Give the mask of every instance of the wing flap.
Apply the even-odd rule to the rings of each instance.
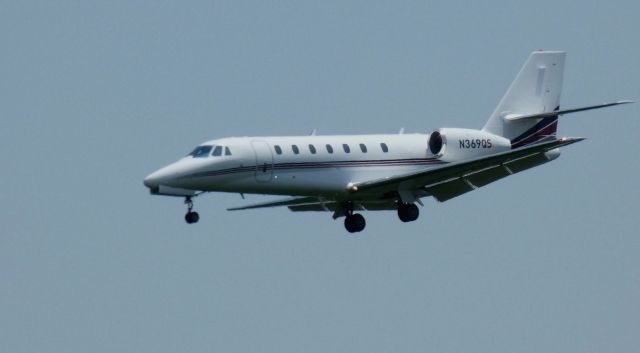
[[[461,177],[457,178],[454,178],[448,181],[426,188],[429,193],[440,202],[443,202],[463,194],[470,191],[474,190],[474,187],[469,184],[470,183],[466,181]]]
[[[505,163],[508,169],[514,173],[517,173],[534,167],[545,163],[550,161],[543,153],[536,153],[538,154],[531,155],[524,158],[519,159],[509,162]]]
[[[465,177],[470,183],[477,187],[481,187],[498,180],[511,175],[508,170],[501,165],[496,165],[483,170],[474,172],[467,175]]]

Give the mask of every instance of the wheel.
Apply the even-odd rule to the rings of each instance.
[[[401,203],[398,207],[398,216],[402,222],[408,222],[415,221],[419,216],[419,210],[418,208],[415,204],[411,203],[409,204],[405,203]]]
[[[353,233],[360,232],[365,228],[366,224],[365,218],[360,214],[354,214],[346,217],[344,223],[345,227],[348,232]]]
[[[197,223],[199,220],[199,214],[196,212],[188,212],[185,216],[185,220],[188,224]]]

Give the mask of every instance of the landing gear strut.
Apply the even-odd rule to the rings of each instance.
[[[408,222],[415,221],[419,216],[419,209],[415,204],[411,203],[399,203],[397,213],[398,211],[398,216],[402,222]]]
[[[188,209],[188,210],[185,216],[185,221],[189,224],[197,223],[199,220],[199,215],[196,211],[192,211],[193,207],[193,202],[190,196],[185,197],[185,204],[187,205]]]
[[[346,230],[351,233],[361,232],[365,228],[366,224],[365,218],[360,214],[353,214],[353,203],[349,202],[347,208],[348,208],[344,223]]]

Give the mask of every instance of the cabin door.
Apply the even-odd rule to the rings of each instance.
[[[264,141],[251,141],[251,145],[253,149],[255,155],[256,163],[255,175],[256,181],[261,182],[268,182],[272,179],[273,175],[273,157],[271,149],[268,143]]]

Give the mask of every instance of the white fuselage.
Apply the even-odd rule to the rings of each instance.
[[[631,103],[623,101],[560,110],[560,98],[563,76],[565,53],[558,51],[536,51],[531,54],[482,129],[440,128],[429,134],[402,134],[275,137],[250,137],[217,139],[201,144],[185,157],[147,176],[143,182],[154,195],[183,196],[188,209],[184,220],[190,224],[198,222],[200,216],[193,209],[192,197],[207,191],[283,195],[292,197],[228,209],[240,210],[286,206],[293,212],[333,211],[333,218],[345,217],[345,229],[352,234],[365,228],[366,222],[359,210],[396,210],[401,222],[412,222],[418,218],[422,197],[433,197],[441,203],[511,175],[546,163],[558,157],[560,148],[584,140],[580,138],[556,138],[559,115]]]
[[[428,166],[442,164],[428,149],[428,134],[394,134],[390,135],[375,135],[275,137],[252,137],[230,138],[209,141],[199,146],[211,149],[196,156],[189,155],[149,175],[144,183],[159,194],[182,196],[188,190],[287,195],[320,196],[324,195],[335,197],[347,193],[348,185],[368,180],[379,179],[424,169]]]

